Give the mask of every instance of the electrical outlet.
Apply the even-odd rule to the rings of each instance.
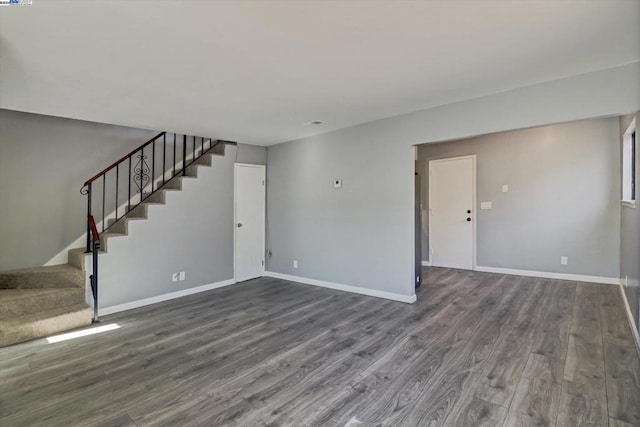
[[[560,264],[563,265],[568,265],[568,257],[566,256],[561,256],[560,259]]]
[[[186,275],[184,271],[179,273],[179,279],[180,281],[184,281],[186,277]]]
[[[625,275],[625,277],[623,281],[623,286],[626,287],[628,286],[628,275]]]
[[[293,260],[293,268],[296,269],[298,268],[298,262],[297,260]]]
[[[177,282],[179,279],[179,273],[172,273],[172,282]]]

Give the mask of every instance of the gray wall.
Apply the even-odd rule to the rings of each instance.
[[[41,266],[83,234],[86,226],[86,198],[78,193],[83,182],[103,168],[152,137],[159,132],[4,110],[0,110],[0,270]]]
[[[475,208],[477,225],[477,264],[481,266],[610,277],[618,278],[620,268],[620,206],[619,193],[620,183],[619,118],[606,118],[500,133],[445,143],[420,145],[418,154],[422,193],[422,233],[423,259],[428,261],[428,164],[429,160],[475,154],[477,163],[477,204]],[[492,201],[493,210],[478,210],[481,201]],[[560,265],[561,255],[568,256],[569,262],[567,266]],[[508,194],[501,191],[504,184],[509,186]]]
[[[640,63],[634,63],[619,67],[504,92],[498,94],[377,121],[289,143],[268,147],[268,245],[273,252],[273,258],[268,264],[269,270],[408,295],[413,294],[414,208],[412,146],[416,144],[456,139],[495,132],[604,116],[618,115],[640,109]],[[330,187],[333,177],[344,177],[344,188],[336,191]],[[300,260],[300,268],[292,270],[292,259]]]
[[[412,295],[410,269],[413,264],[410,247],[401,244],[412,241],[412,211],[406,209],[413,187],[412,152],[409,148],[400,150],[384,141],[360,140],[345,130],[338,139],[332,135],[323,135],[301,141],[273,146],[268,148],[267,201],[268,246],[272,252],[272,257],[267,263],[267,269],[271,271],[406,295]],[[344,181],[341,189],[333,189],[333,181],[336,177]],[[293,269],[293,260],[298,260],[299,269]]]
[[[149,205],[148,220],[128,222],[128,236],[108,239],[108,252],[100,257],[100,307],[103,308],[222,281],[233,278],[233,199],[234,163],[266,164],[266,148],[239,144],[238,148],[228,146],[224,157],[214,156],[212,167],[199,167],[197,179],[183,179],[182,191],[168,191],[166,197],[166,205]],[[186,272],[186,281],[172,283],[171,274],[181,271]]]
[[[635,208],[624,206],[621,209],[621,278],[627,278],[628,282],[628,286],[624,289],[637,327],[640,331],[640,200],[637,200],[637,204]],[[620,141],[622,141],[622,136],[628,127],[634,115],[633,113],[620,118]],[[640,183],[640,148],[640,143],[636,141],[637,146],[636,155],[636,183]],[[640,136],[640,114],[636,113],[636,136]],[[636,198],[640,198],[640,193],[636,188]],[[618,191],[618,198],[620,198],[620,191]]]

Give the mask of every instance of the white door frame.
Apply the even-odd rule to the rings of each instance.
[[[237,246],[236,242],[237,222],[237,212],[236,208],[237,194],[237,184],[236,179],[237,169],[240,167],[249,167],[262,169],[263,173],[263,179],[265,182],[264,189],[265,195],[262,207],[264,225],[261,238],[262,242],[261,246],[263,250],[262,275],[264,275],[266,267],[265,253],[266,243],[266,166],[264,165],[249,164],[243,163],[234,163],[234,186],[233,209],[233,260],[234,282],[237,278],[236,257],[236,252]]]
[[[432,263],[432,241],[431,243],[432,233],[431,208],[432,202],[431,198],[433,193],[431,175],[432,164],[442,162],[455,160],[472,159],[472,198],[473,202],[472,213],[472,270],[475,271],[477,266],[476,237],[476,220],[478,213],[477,201],[476,194],[477,190],[476,163],[476,155],[470,155],[431,160],[428,163],[429,192],[428,205],[429,224],[428,228],[429,236],[429,262]]]

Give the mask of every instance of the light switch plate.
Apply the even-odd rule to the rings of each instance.
[[[502,187],[502,192],[504,193],[508,193],[509,189],[507,184],[504,184]]]
[[[333,182],[333,188],[341,188],[342,186],[342,179],[334,179]]]
[[[481,202],[480,207],[481,210],[488,210],[492,209],[492,202]]]
[[[186,276],[185,272],[180,272],[179,275],[179,279],[180,281],[184,281],[186,277]]]

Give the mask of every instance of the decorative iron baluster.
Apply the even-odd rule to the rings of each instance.
[[[142,201],[142,196],[147,193],[143,190],[150,179],[149,172],[149,166],[146,160],[147,156],[144,154],[144,150],[141,150],[140,154],[137,155],[138,160],[134,167],[134,181],[137,187],[137,192],[141,195],[140,201]]]

